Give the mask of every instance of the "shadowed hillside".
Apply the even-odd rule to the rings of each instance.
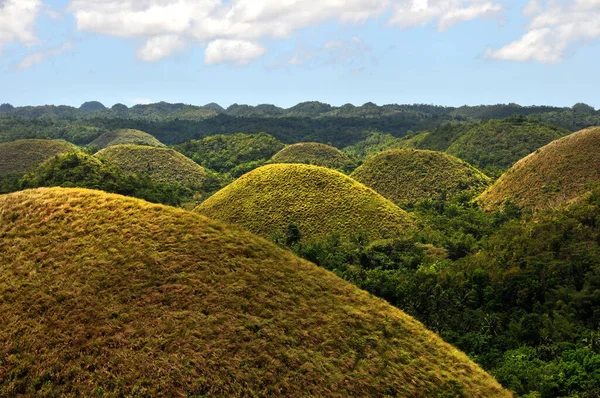
[[[90,147],[100,150],[110,146],[113,146],[125,144],[132,144],[159,147],[164,147],[165,145],[151,135],[139,130],[129,129],[121,129],[109,132],[102,135],[90,143]]]
[[[406,314],[356,288],[324,270],[237,228],[224,226],[199,215],[137,200],[95,191],[52,188],[0,196],[0,327],[0,395],[113,396],[376,396],[433,397],[437,396],[504,397],[511,396],[469,359]]]
[[[311,142],[304,142],[285,147],[279,152],[272,157],[269,163],[288,163],[307,164],[325,167],[333,169],[340,169],[345,170],[351,168],[353,164],[352,160],[345,154],[336,148],[328,145]]]
[[[207,177],[208,173],[204,168],[175,150],[155,147],[134,145],[119,145],[109,147],[97,153],[96,156],[106,159],[128,173],[147,174],[156,182],[167,183],[178,183],[193,189],[199,189]]]
[[[214,219],[241,225],[253,232],[268,238],[277,233],[284,233],[290,224],[296,225],[303,238],[312,239],[338,232],[345,238],[362,231],[367,232],[372,239],[400,236],[412,223],[411,216],[369,188],[336,171],[316,166],[296,164],[277,164],[262,167],[243,176],[202,203],[195,211]]]
[[[46,160],[54,156],[67,152],[78,151],[77,147],[65,141],[36,139],[29,139],[27,140],[20,140],[12,142],[0,143],[0,177],[7,176],[20,176],[43,163]]]
[[[462,193],[474,194],[482,192],[490,183],[490,179],[478,170],[461,160],[445,153],[421,150],[399,149],[393,149],[372,157],[352,173],[351,177],[360,182],[370,187],[398,205],[406,205],[429,199],[437,199],[444,197],[451,199]]]
[[[478,198],[486,210],[490,210],[498,208],[510,201],[519,206],[533,210],[538,210],[555,207],[578,197],[591,189],[594,184],[600,183],[600,128],[596,127],[583,130],[553,142],[522,159],[503,175],[496,182]]]

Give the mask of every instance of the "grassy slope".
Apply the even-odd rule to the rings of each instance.
[[[206,170],[195,162],[176,151],[171,149],[146,146],[132,145],[120,145],[109,147],[97,153],[96,156],[104,158],[116,165],[128,173],[148,173],[154,181],[164,183],[180,183],[191,188],[199,188],[207,175]]]
[[[11,175],[19,176],[38,166],[46,160],[59,154],[78,150],[76,146],[65,141],[55,140],[30,139],[28,140],[20,140],[12,142],[0,143],[0,177]]]
[[[126,144],[132,144],[159,147],[164,147],[165,145],[151,135],[140,130],[128,129],[121,129],[119,130],[113,131],[103,134],[92,142],[90,146],[99,150],[112,146]]]
[[[531,154],[518,162],[493,185],[478,198],[486,210],[498,208],[509,200],[520,206],[534,210],[554,207],[573,199],[589,190],[589,183],[600,183],[600,127],[583,130],[553,142]]]
[[[291,145],[284,148],[272,157],[269,163],[288,163],[307,164],[337,169],[345,169],[352,166],[352,161],[347,155],[336,148],[328,145],[311,142],[305,142]]]
[[[358,231],[368,231],[372,239],[402,235],[403,231],[412,224],[412,219],[408,214],[369,188],[336,171],[317,166],[294,164],[276,164],[262,167],[243,176],[202,203],[195,211],[215,219],[241,225],[253,232],[268,238],[274,233],[285,231],[289,223],[295,223],[305,238],[318,238],[338,232],[346,238]]]
[[[352,173],[351,177],[375,190],[398,205],[404,205],[428,199],[438,198],[444,193],[451,198],[464,191],[475,193],[480,193],[489,185],[490,179],[478,170],[459,159],[445,153],[431,151],[403,149],[393,149],[372,157]]]
[[[208,395],[223,396],[381,396],[386,393],[415,397],[435,397],[462,388],[463,396],[493,397],[509,395],[493,379],[462,354],[407,315],[306,261],[242,230],[222,225],[197,214],[97,191],[51,188],[0,196],[0,382],[0,395],[81,396],[165,396]]]

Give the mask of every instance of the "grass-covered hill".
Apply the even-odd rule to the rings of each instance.
[[[519,161],[480,196],[479,200],[486,210],[490,210],[500,208],[509,201],[521,207],[535,211],[560,205],[574,199],[590,190],[594,184],[600,183],[600,127],[595,127],[582,130],[555,141],[545,146]]]
[[[370,187],[398,205],[403,206],[430,199],[438,199],[445,197],[450,200],[462,193],[477,194],[483,191],[490,183],[490,179],[474,167],[451,155],[441,152],[423,150],[401,149],[393,149],[371,157],[351,174],[352,178]]]
[[[23,175],[32,169],[38,166],[51,157],[68,152],[78,151],[78,148],[68,142],[59,140],[29,139],[25,140],[20,140],[12,142],[0,143],[0,177],[11,176],[19,176]]]
[[[141,145],[158,147],[162,147],[166,146],[163,144],[153,136],[140,130],[128,129],[120,129],[105,133],[90,143],[89,145],[97,150],[101,150],[110,146],[129,144]]]
[[[412,218],[404,211],[372,190],[339,172],[319,166],[296,164],[276,164],[261,167],[243,176],[209,198],[198,207],[196,211],[214,219],[243,226],[252,232],[269,238],[278,233],[285,234],[290,224],[296,225],[302,238],[309,240],[338,233],[345,239],[362,231],[367,233],[373,239],[401,236],[412,224]]]
[[[353,161],[347,155],[336,148],[328,145],[312,142],[302,142],[285,147],[271,158],[270,163],[288,163],[307,164],[325,167],[335,169],[347,170],[353,167]]]
[[[433,397],[439,396],[504,397],[511,396],[497,382],[461,353],[400,310],[356,288],[332,274],[249,233],[182,210],[97,191],[53,188],[26,191],[0,196],[0,371],[0,396],[372,396]]]
[[[154,181],[162,183],[178,183],[183,185],[192,189],[200,189],[207,178],[208,174],[204,168],[175,150],[157,147],[134,145],[119,145],[106,148],[95,155],[101,158],[106,159],[120,168],[127,173],[146,174],[150,176]]]
[[[486,122],[469,125],[450,125],[442,126],[428,134],[417,144],[417,148],[445,151],[466,161],[483,170],[505,170],[528,154],[557,139],[569,134],[569,131],[520,116],[516,116],[501,120],[493,120]]]

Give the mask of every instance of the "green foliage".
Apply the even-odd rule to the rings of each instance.
[[[142,131],[130,129],[121,129],[109,132],[102,135],[90,143],[89,146],[97,151],[105,148],[111,146],[126,144],[144,145],[158,147],[162,147],[166,146],[149,134]]]
[[[267,238],[277,233],[284,234],[290,223],[296,224],[302,237],[313,239],[337,232],[345,239],[358,230],[366,230],[375,239],[402,236],[413,224],[413,220],[407,213],[369,188],[334,170],[316,166],[296,164],[277,164],[264,166],[243,176],[209,198],[195,210],[213,219],[243,226],[252,232]]]
[[[485,192],[478,199],[487,210],[495,209],[504,205],[507,201],[511,201],[520,207],[535,211],[558,206],[576,198],[590,190],[594,184],[600,183],[600,128],[589,128],[560,139],[549,144],[516,163],[512,168],[503,175]]]
[[[283,148],[284,144],[266,133],[252,134],[245,134],[240,133],[228,135],[215,135],[199,140],[190,140],[173,148],[206,168],[221,173],[227,173],[237,177],[263,165],[276,153]]]
[[[100,394],[108,396],[318,396],[341,397],[368,396],[427,397],[509,397],[509,393],[472,361],[409,316],[319,268],[247,232],[189,212],[95,191],[51,188],[0,196],[0,359],[0,396],[94,396]]]
[[[318,143],[304,142],[285,147],[271,158],[269,163],[286,163],[307,164],[325,167],[345,172],[349,172],[356,167],[356,163],[344,153],[334,147]]]
[[[393,149],[371,157],[351,174],[352,178],[370,187],[398,205],[404,207],[413,205],[418,202],[429,199],[437,199],[442,197],[452,199],[458,195],[471,195],[480,193],[490,184],[490,179],[478,170],[459,159],[441,152],[405,149]]]
[[[152,202],[178,206],[183,201],[192,199],[192,190],[176,183],[155,183],[148,176],[127,174],[107,161],[80,152],[60,155],[50,159],[31,172],[26,175],[17,183],[11,187],[11,191],[27,188],[48,187],[63,187],[96,189],[141,198]]]

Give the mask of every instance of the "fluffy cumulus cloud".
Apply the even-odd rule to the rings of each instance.
[[[34,31],[34,27],[36,20],[42,9],[42,0],[0,0],[0,52],[3,46],[14,41],[18,41],[26,45],[32,45],[36,43],[37,39]]]
[[[146,41],[138,51],[138,58],[148,61],[156,61],[186,47],[190,42],[206,46],[205,59],[206,64],[215,64],[224,62],[244,64],[265,53],[265,48],[259,43],[266,39],[287,39],[297,30],[332,20],[344,23],[358,23],[380,17],[389,12],[393,13],[389,23],[404,28],[434,22],[441,31],[461,22],[494,15],[502,11],[502,6],[492,0],[319,0],[179,0],[72,0],[68,9],[74,16],[79,30],[120,37],[141,39]]]
[[[600,0],[574,0],[566,2],[551,1],[544,3],[539,0],[531,0],[523,10],[524,15],[531,19],[526,31],[522,37],[496,50],[488,49],[485,55],[489,58],[498,60],[521,61],[536,61],[544,63],[556,63],[563,59],[568,49],[573,46],[600,37]]]

